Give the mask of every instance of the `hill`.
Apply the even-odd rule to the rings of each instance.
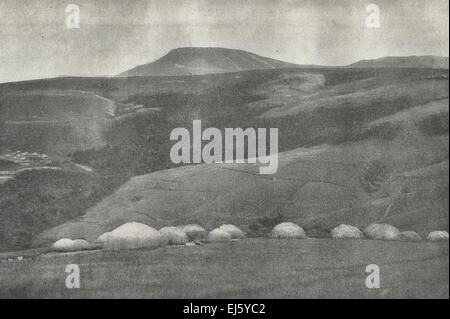
[[[99,181],[89,174],[78,169],[74,165],[51,163],[45,166],[33,166],[10,168],[6,181],[2,181],[2,173],[7,173],[0,170],[0,218],[2,222],[0,226],[0,250],[23,249],[28,248],[33,238],[47,229],[58,225],[78,216],[79,212],[88,208],[104,196],[101,190]]]
[[[323,68],[322,66],[293,64],[257,55],[247,51],[214,47],[185,47],[171,50],[167,54],[153,62],[138,66],[117,75],[121,77],[144,76],[167,76],[196,75],[256,70],[302,67],[303,68]],[[347,68],[416,68],[449,69],[449,57],[433,56],[429,56],[392,56],[375,59],[358,61],[347,66]]]
[[[74,108],[104,110],[92,117],[95,123],[106,123],[99,140],[94,130],[85,129],[86,135],[101,143],[88,147],[72,148],[69,140],[63,155],[72,161],[92,168],[98,194],[111,195],[101,200],[97,195],[88,201],[79,196],[73,204],[84,201],[92,207],[76,204],[74,210],[58,219],[63,226],[46,233],[40,239],[51,239],[79,227],[90,236],[130,218],[141,218],[155,226],[197,219],[208,226],[224,220],[219,218],[232,212],[240,218],[235,221],[245,229],[257,229],[259,224],[278,217],[293,218],[307,227],[309,232],[322,233],[334,223],[344,220],[361,226],[383,215],[400,188],[412,193],[394,205],[388,218],[400,227],[410,227],[422,232],[435,227],[447,228],[448,196],[443,195],[449,178],[435,178],[445,172],[448,155],[448,70],[439,69],[379,68],[290,68],[257,70],[202,75],[96,78],[61,78],[0,84],[0,101],[18,101],[8,104],[10,109],[16,106],[52,105],[46,97],[56,91],[68,97],[76,91],[90,99],[76,99],[70,103]],[[146,180],[159,181],[152,172],[157,171],[170,175],[174,166],[169,157],[171,142],[168,137],[174,127],[192,128],[192,119],[202,119],[202,127],[216,127],[222,130],[227,127],[279,127],[279,147],[282,160],[278,174],[284,179],[273,183],[258,176],[227,170],[213,166],[176,168],[175,172],[191,170],[206,181],[214,179],[215,174],[226,181],[234,176],[243,183],[223,185],[237,191],[201,209],[183,198],[191,192],[183,188],[158,195]],[[136,197],[125,207],[114,209],[111,201],[124,190],[113,191],[126,180],[131,178],[129,186],[136,187],[144,198],[154,199],[155,203]],[[358,181],[361,176],[371,176],[371,169],[376,171],[378,167],[387,167],[394,181],[381,185]],[[285,197],[295,193],[296,184],[283,180],[289,175],[309,182],[298,195],[293,195],[293,208],[278,207]],[[36,130],[21,130],[22,134],[2,136],[7,144],[23,140],[24,147],[36,145],[25,142],[34,138]],[[29,213],[28,206],[36,202],[33,196],[22,196],[23,206],[15,208],[18,215],[25,216]],[[352,174],[343,172],[340,168],[323,164],[337,160],[355,167]],[[319,150],[316,159],[302,166],[304,150]],[[75,116],[63,106],[59,114],[80,119],[75,124],[91,116],[83,111]],[[60,203],[58,196],[47,197],[38,212],[48,212],[45,207]],[[348,188],[314,181],[323,181],[326,176],[341,179]],[[82,219],[98,216],[95,224],[76,222],[83,213]],[[42,227],[33,231],[34,219],[24,219],[32,233],[43,232]],[[18,107],[11,120],[16,122],[26,108]],[[59,121],[58,117],[44,114],[43,118],[50,121]],[[107,113],[109,103],[114,103],[114,116]],[[192,184],[202,190],[207,186],[193,180]],[[247,194],[246,185],[254,187],[245,198],[238,193]],[[432,210],[433,218],[423,218],[428,210]],[[5,203],[6,218],[13,218]],[[220,194],[221,190],[212,187],[210,192]],[[162,182],[173,181],[168,177],[161,176]],[[227,201],[243,207],[228,207]],[[299,169],[291,173],[288,169],[290,165]],[[40,92],[27,101],[26,95]],[[325,199],[313,197],[323,192]],[[64,105],[64,98],[53,105]],[[187,209],[176,207],[180,201]],[[299,160],[299,164],[282,164]],[[270,192],[280,184],[276,194]],[[52,145],[65,146],[64,141]],[[266,199],[258,198],[260,191]],[[377,167],[378,159],[384,164]]]
[[[449,58],[440,56],[433,56],[399,56],[385,57],[377,59],[369,60],[362,60],[349,65],[346,67],[355,68],[424,68],[445,69],[449,69]]]
[[[80,218],[46,231],[40,238],[40,242],[51,241],[62,237],[95,239],[99,235],[129,221],[143,222],[155,227],[191,223],[199,223],[209,228],[225,223],[233,223],[251,232],[256,232],[270,220],[283,220],[296,222],[303,226],[311,236],[323,236],[332,228],[342,223],[348,223],[363,228],[374,222],[388,222],[404,230],[414,230],[423,235],[434,229],[448,229],[448,133],[432,134],[421,126],[424,120],[446,110],[441,106],[448,102],[444,100],[438,107],[432,108],[424,118],[407,119],[397,127],[398,132],[395,138],[370,138],[359,141],[297,149],[279,154],[279,167],[275,176],[259,175],[257,164],[207,164],[181,167],[134,177],[112,194],[90,209]]]
[[[3,147],[10,149],[53,154],[64,155],[79,150],[98,148],[105,145],[104,132],[114,116],[116,107],[115,102],[89,92],[73,90],[58,90],[44,90],[8,91],[0,95],[0,112],[2,116],[2,123],[0,123],[0,132],[3,142]]]
[[[296,67],[296,65],[257,55],[246,51],[222,48],[210,47],[185,47],[172,50],[164,56],[153,62],[135,67],[120,74],[117,76],[164,76],[187,75],[195,75],[215,73],[235,72],[239,71],[265,69],[284,68]]]

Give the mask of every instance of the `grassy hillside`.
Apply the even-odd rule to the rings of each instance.
[[[68,90],[62,91],[43,90],[39,91],[30,91],[10,92],[0,95],[0,111],[2,115],[2,132],[3,147],[11,149],[16,149],[64,156],[75,151],[102,147],[105,143],[104,132],[115,112],[115,102],[91,93]]]
[[[152,171],[153,167],[147,169],[141,164],[148,161],[146,149],[158,150],[157,154],[162,155],[154,161],[165,163],[164,168],[171,165],[168,155],[171,143],[168,139],[171,130],[176,127],[191,127],[193,119],[201,119],[203,127],[216,127],[220,129],[227,127],[279,127],[280,149],[284,151],[300,147],[317,145],[325,143],[335,144],[367,138],[367,134],[377,134],[377,132],[367,132],[366,125],[372,121],[423,104],[441,100],[448,97],[448,72],[441,70],[373,70],[369,71],[325,69],[324,70],[279,70],[244,72],[233,74],[185,78],[179,83],[170,78],[164,80],[173,85],[160,90],[156,85],[144,92],[130,95],[120,101],[124,104],[141,105],[145,108],[161,110],[144,115],[140,114],[129,115],[126,121],[118,121],[117,127],[113,127],[108,137],[108,145],[121,155],[124,170],[138,165],[136,173],[140,174]],[[99,163],[98,158],[105,158],[101,152],[77,152],[77,159],[93,166]],[[106,168],[116,163],[102,163]],[[130,81],[138,81],[134,77]],[[192,86],[187,88],[186,82]]]
[[[170,180],[172,170],[131,179],[128,184],[90,209],[82,219],[95,216],[93,227],[80,232],[93,236],[98,232],[127,220],[140,218],[156,226],[191,220],[211,224],[230,219],[247,228],[264,219],[282,214],[284,218],[292,218],[312,229],[320,229],[341,221],[352,221],[360,226],[381,218],[398,191],[390,192],[390,185],[409,184],[412,179],[399,178],[394,182],[389,179],[407,172],[436,167],[448,160],[448,70],[426,69],[295,68],[262,70],[195,76],[107,78],[62,78],[0,84],[0,98],[14,116],[11,121],[20,121],[24,113],[27,123],[15,131],[9,126],[12,136],[2,133],[2,142],[11,145],[19,143],[31,148],[45,140],[76,162],[92,167],[102,178],[99,186],[103,194],[108,194],[121,182],[131,177],[173,167],[169,157],[169,150],[173,143],[169,140],[170,131],[176,127],[192,127],[192,119],[202,119],[202,127],[278,127],[282,162],[275,181],[217,166],[180,168],[174,172],[192,172],[193,177]],[[411,192],[407,203],[392,205],[401,214],[416,216],[411,225],[406,224],[407,217],[394,217],[391,212],[387,217],[400,226],[413,227],[422,232],[435,227],[448,228],[448,196],[442,195],[448,187],[448,178],[437,178],[431,173],[429,187],[435,191],[427,191],[425,182],[400,187]],[[46,134],[33,127],[41,124],[33,117],[41,115],[48,121],[54,121],[60,125],[68,118],[77,118],[69,129],[86,135],[75,135],[77,141],[84,141],[83,147],[73,147],[73,134],[65,134],[51,125],[45,124]],[[361,176],[371,176],[370,163],[380,161],[389,172],[387,181],[361,181]],[[45,234],[51,238],[86,224],[74,222],[69,228],[62,226]],[[230,192],[210,186],[218,178],[224,181],[224,185]],[[141,196],[123,193],[127,186],[134,187]],[[205,201],[196,187],[210,190]],[[423,218],[427,207],[431,207],[432,218]],[[45,115],[46,105],[54,102],[50,115]],[[81,206],[74,215],[82,215],[87,207]],[[71,107],[59,107],[67,97]],[[107,110],[114,104],[115,111],[112,117]],[[177,184],[190,185],[191,189],[178,188]],[[32,103],[28,95],[34,95],[37,103]],[[293,176],[295,180],[285,180],[283,176]],[[89,116],[89,110],[102,111]],[[124,194],[126,198],[121,204],[118,199]],[[55,91],[63,97],[54,98]],[[331,181],[343,181],[336,186]],[[0,131],[5,132],[4,120]],[[341,167],[352,167],[350,171]],[[98,202],[87,202],[93,206]]]
[[[413,132],[403,132],[391,140],[374,138],[353,142],[298,149],[279,154],[280,161],[277,173],[273,175],[259,175],[257,164],[217,164],[188,166],[160,171],[132,178],[115,192],[90,209],[80,218],[49,230],[40,237],[40,241],[50,241],[63,237],[95,239],[100,234],[128,221],[138,221],[157,227],[189,223],[199,223],[211,228],[223,223],[233,223],[249,231],[255,231],[262,220],[276,218],[299,223],[313,236],[322,234],[342,223],[349,223],[362,228],[373,222],[389,222],[405,230],[411,229],[425,235],[433,229],[448,229],[448,135],[427,136],[420,133],[419,127]]]
[[[117,179],[113,180],[108,177],[96,176],[63,166],[58,169],[26,169],[19,173],[12,179],[5,183],[0,185],[0,250],[15,250],[29,248],[33,238],[47,229],[58,225],[76,217],[82,212],[97,202],[124,180]]]

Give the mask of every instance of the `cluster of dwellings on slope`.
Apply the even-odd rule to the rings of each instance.
[[[34,152],[7,151],[0,155],[0,185],[4,184],[8,181],[12,179],[17,174],[24,170],[37,169],[47,167],[52,163],[51,159],[47,155]]]
[[[25,152],[17,151],[13,152],[8,150],[5,154],[0,155],[0,159],[22,166],[35,166],[50,165],[51,161],[46,154],[40,154],[36,152],[30,153],[32,152]]]

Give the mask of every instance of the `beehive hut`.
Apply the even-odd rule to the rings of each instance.
[[[413,231],[402,231],[400,234],[400,239],[406,241],[421,241],[422,239],[420,235],[417,232]]]
[[[73,244],[73,240],[68,238],[63,238],[56,241],[56,242],[52,244],[51,248],[58,249],[65,249],[71,247]]]
[[[364,235],[369,238],[373,239],[386,240],[395,240],[400,239],[400,231],[395,227],[391,225],[387,224],[377,224],[376,223],[369,225],[364,231]]]
[[[188,237],[189,241],[191,241],[200,240],[205,238],[207,234],[207,231],[201,226],[197,224],[187,224],[189,225],[179,226],[180,230],[181,229],[185,232]]]
[[[72,240],[68,238],[63,238],[56,241],[56,242],[52,244],[51,249],[57,251],[68,251],[72,249],[73,247],[73,240]]]
[[[243,231],[241,229],[234,225],[230,224],[225,224],[221,226],[220,225],[219,229],[224,231],[230,234],[233,240],[234,239],[241,239],[245,237],[245,235]]]
[[[427,239],[432,241],[436,241],[449,240],[449,235],[447,231],[433,231],[428,234]]]
[[[89,244],[86,240],[82,239],[76,239],[74,240],[73,241],[74,247],[78,249],[84,249],[89,248]]]
[[[331,234],[332,238],[341,239],[356,239],[363,238],[364,236],[362,232],[356,227],[350,225],[342,224],[338,226],[331,230]]]
[[[218,228],[217,228],[213,230],[207,235],[206,240],[209,242],[223,242],[230,241],[232,238],[232,236],[227,232]]]
[[[305,239],[308,237],[307,236],[304,230],[299,226],[293,223],[289,222],[284,222],[274,227],[271,233],[271,237],[274,238],[282,238],[301,239]]]
[[[159,230],[162,235],[164,236],[166,241],[168,245],[185,245],[189,240],[187,235],[183,230],[178,227],[164,227]]]
[[[157,248],[165,245],[165,238],[159,231],[145,224],[133,222],[129,222],[120,226],[112,231],[104,243],[103,248],[109,250],[123,250],[127,249],[150,248]]]
[[[106,233],[101,234],[97,239],[96,241],[100,243],[102,243],[106,242],[106,241],[109,237],[111,233],[112,232],[104,232]]]
[[[55,251],[65,252],[72,251],[76,251],[85,250],[89,248],[89,243],[86,241],[82,239],[78,239],[74,240],[67,238],[62,238],[55,242],[50,248]]]

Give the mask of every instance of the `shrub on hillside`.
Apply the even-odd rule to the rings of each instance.
[[[283,216],[280,212],[275,216],[267,216],[257,219],[257,221],[249,225],[250,234],[247,234],[251,237],[263,237],[267,235],[271,230],[273,227],[279,224],[283,221],[284,217]]]
[[[204,238],[207,234],[206,230],[201,226],[196,224],[189,224],[187,225],[179,226],[180,229],[185,232],[188,237],[189,241],[195,241],[204,239]]]
[[[416,124],[423,134],[428,136],[437,135],[444,135],[449,133],[449,112],[441,112],[439,113],[433,114],[421,120],[416,122]]]
[[[373,160],[373,161],[366,163],[363,168],[361,174],[360,178],[363,188],[369,193],[373,193],[378,191],[381,187],[382,183],[388,179],[390,175],[390,171],[385,163],[379,160]]]
[[[164,227],[159,230],[162,235],[164,236],[166,241],[168,245],[185,245],[189,240],[189,239],[186,233],[181,229],[177,227]]]

